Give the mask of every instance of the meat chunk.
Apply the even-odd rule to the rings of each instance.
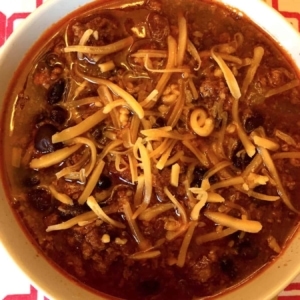
[[[77,200],[82,192],[84,187],[84,186],[79,184],[79,183],[74,181],[74,182],[67,181],[63,178],[62,178],[57,181],[57,185],[59,192],[69,195],[72,199]]]
[[[284,77],[285,77],[282,71],[283,70],[276,69],[272,69],[268,74],[268,79],[269,83],[272,87],[276,87],[280,86],[284,84]]]
[[[150,33],[152,38],[157,41],[163,41],[169,35],[170,31],[170,29],[168,19],[163,16],[162,15],[155,12],[151,12],[148,16],[147,18],[147,22],[150,29]]]
[[[208,257],[204,256],[198,260],[194,265],[190,266],[188,273],[189,278],[200,283],[204,283],[208,281],[211,277],[213,275],[211,263],[212,265],[212,263]]]

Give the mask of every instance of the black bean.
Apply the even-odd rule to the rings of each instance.
[[[62,64],[57,54],[53,53],[49,53],[46,58],[45,60],[47,64],[49,67],[53,67],[58,66]]]
[[[33,187],[39,184],[40,182],[40,180],[37,174],[35,175],[30,175],[26,177],[23,179],[23,183],[25,186],[26,187]]]
[[[161,11],[162,7],[162,4],[160,0],[147,0],[145,4],[145,6],[148,10],[157,11]]]
[[[202,182],[204,174],[207,172],[207,169],[203,167],[197,166],[196,166],[193,172],[193,179],[191,183],[191,186],[194,187],[201,187]]]
[[[244,126],[246,131],[249,132],[250,132],[254,130],[260,126],[263,126],[264,124],[264,117],[259,113],[256,112],[252,114],[254,115],[249,116],[245,121],[245,125]]]
[[[163,16],[160,14],[155,12],[151,12],[148,16],[147,18],[147,22],[150,30],[151,38],[157,41],[162,41],[166,39],[170,32],[170,28],[169,26],[168,19]]]
[[[98,183],[98,187],[102,189],[109,189],[111,187],[112,183],[111,179],[107,176],[103,174],[102,174],[99,179]]]
[[[144,281],[143,281],[138,284],[138,289],[140,293],[144,296],[148,296],[156,294],[160,291],[160,282],[154,279],[149,279]]]
[[[47,93],[47,102],[51,105],[55,104],[61,101],[62,100],[66,85],[66,81],[62,78],[52,84],[49,88],[48,92]]]
[[[158,128],[166,126],[166,120],[162,117],[158,117],[152,127],[154,128]]]
[[[28,201],[36,210],[41,211],[46,211],[50,209],[52,205],[52,197],[49,191],[45,189],[41,188],[37,188],[30,190],[27,194],[27,199]]]
[[[245,151],[239,152],[240,151],[235,151],[233,154],[232,158],[232,162],[235,167],[239,169],[244,170],[249,163],[251,162],[252,158],[248,156],[246,152]]]
[[[103,130],[104,130],[103,126],[97,126],[93,128],[91,132],[91,133],[95,140],[99,141],[100,140],[103,138]]]
[[[60,125],[61,125],[65,123],[67,119],[69,114],[67,110],[66,110],[60,106],[54,106],[51,111],[50,114],[50,119],[54,122]]]
[[[127,33],[131,35],[132,33],[132,28],[136,27],[135,26],[134,20],[130,18],[129,18],[125,20],[124,24],[125,30],[126,28]]]
[[[232,154],[232,155],[231,159],[234,166],[239,169],[244,170],[251,161],[253,157],[249,157],[244,148],[241,142],[239,142]]]
[[[37,124],[46,120],[48,116],[48,115],[47,111],[42,111],[38,113],[34,118],[35,125],[36,124]]]
[[[43,154],[53,152],[56,148],[52,142],[52,135],[56,133],[57,131],[56,127],[50,124],[45,124],[40,127],[39,127],[35,136],[34,143],[35,148],[38,150]]]
[[[247,260],[251,260],[257,257],[259,253],[259,249],[255,246],[255,243],[250,243],[252,242],[248,239],[245,239],[238,244],[237,249],[238,253],[242,258]]]
[[[236,277],[237,273],[237,271],[234,262],[232,258],[226,256],[221,258],[220,263],[221,270],[226,274],[232,279]]]

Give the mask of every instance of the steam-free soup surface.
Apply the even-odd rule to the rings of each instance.
[[[6,143],[3,158],[9,177],[7,184],[12,205],[25,228],[42,252],[64,272],[83,284],[101,292],[127,299],[190,299],[218,294],[244,281],[279,255],[299,222],[299,183],[300,152],[299,120],[300,104],[298,75],[279,47],[244,16],[235,11],[208,1],[170,1],[148,0],[143,5],[103,10],[100,3],[81,11],[64,25],[50,31],[39,43],[39,51],[33,51],[26,57],[27,67],[20,69],[7,98],[9,115],[6,119]]]

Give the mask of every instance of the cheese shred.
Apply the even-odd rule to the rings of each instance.
[[[98,217],[105,222],[115,227],[123,229],[125,228],[125,225],[123,223],[116,221],[111,218],[105,213],[101,207],[97,202],[93,196],[89,196],[87,200],[87,204]]]

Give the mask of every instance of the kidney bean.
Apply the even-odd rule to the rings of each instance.
[[[48,92],[47,93],[47,102],[51,105],[55,104],[61,101],[62,100],[66,85],[66,81],[62,78],[52,84],[49,88]]]
[[[34,143],[35,148],[44,154],[47,153],[53,152],[56,148],[52,142],[52,135],[56,133],[57,131],[56,127],[50,124],[45,124],[40,127],[39,127],[37,132],[35,136]]]

